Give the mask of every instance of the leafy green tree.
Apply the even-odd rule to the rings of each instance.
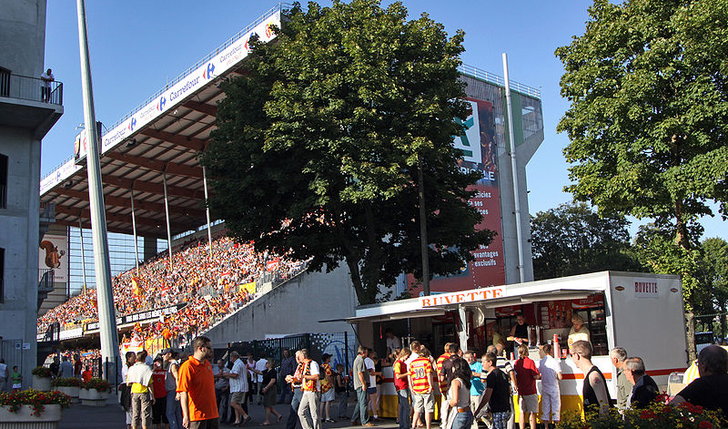
[[[534,259],[533,263],[536,280],[573,275],[605,270],[628,271],[640,271],[642,267],[631,251],[629,242],[630,238],[627,228],[629,223],[623,216],[601,217],[585,203],[575,202],[561,205],[556,208],[537,213],[531,220],[531,236]]]
[[[430,264],[432,274],[455,273],[478,245],[489,243],[492,233],[473,229],[482,217],[466,203],[471,194],[466,189],[479,175],[457,169],[459,154],[451,145],[452,137],[464,131],[454,118],[467,118],[467,107],[458,71],[463,38],[462,31],[449,38],[441,25],[425,16],[409,21],[403,4],[396,2],[383,9],[376,0],[354,0],[347,4],[336,0],[330,8],[309,2],[306,12],[297,4],[286,14],[276,40],[267,44],[256,43],[241,72],[242,76],[223,84],[227,97],[219,104],[217,130],[202,160],[212,180],[211,208],[223,219],[233,235],[242,240],[254,240],[257,251],[267,250],[310,262],[310,270],[333,269],[343,262],[348,268],[360,304],[375,302],[380,285],[393,285],[402,271],[421,276],[418,210],[418,167],[422,170],[425,190]]]
[[[712,299],[715,309],[709,313],[722,313],[720,317],[720,327],[721,337],[725,338],[727,329],[726,322],[728,307],[728,242],[723,239],[715,237],[706,239],[701,243],[702,256],[700,261],[699,278],[702,284],[711,291]]]

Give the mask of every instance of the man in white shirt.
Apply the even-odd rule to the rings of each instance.
[[[255,364],[255,375],[257,383],[258,402],[257,400],[258,405],[262,405],[262,399],[263,395],[262,392],[263,384],[262,386],[263,380],[263,373],[266,369],[267,359],[261,357]]]
[[[147,352],[143,350],[137,353],[136,359],[136,363],[128,370],[126,379],[127,385],[131,387],[132,405],[132,414],[131,425],[132,429],[147,429],[151,428],[152,422],[152,406],[155,401],[152,383],[153,372],[150,366],[146,365],[145,360],[147,356]]]
[[[50,82],[55,81],[53,73],[52,75],[52,71],[49,67],[46,72],[40,75],[42,81],[41,92],[43,102],[48,102],[50,98],[51,90],[51,86]]]
[[[321,419],[319,414],[320,400],[320,382],[319,377],[320,371],[318,363],[312,360],[309,356],[307,348],[300,351],[303,360],[302,383],[302,395],[300,404],[298,408],[298,415],[303,429],[321,429]],[[308,420],[307,412],[310,413],[311,421]]]
[[[559,382],[562,378],[562,373],[559,361],[551,356],[552,348],[551,344],[545,344],[539,347],[539,355],[541,359],[538,364],[538,368],[541,375],[541,420],[548,429],[553,421],[554,427],[560,420],[560,393]]]
[[[247,375],[247,369],[245,363],[241,360],[238,352],[234,351],[230,353],[230,359],[233,363],[233,366],[229,373],[225,375],[230,381],[230,406],[235,410],[235,425],[242,424],[248,422],[251,418],[246,411],[243,406],[246,400],[246,395],[249,390]]]
[[[386,328],[385,333],[386,339],[387,355],[397,352],[401,347],[401,343],[399,338],[392,332],[391,328]]]
[[[0,392],[1,392],[5,391],[7,378],[7,366],[5,363],[4,359],[0,359]]]

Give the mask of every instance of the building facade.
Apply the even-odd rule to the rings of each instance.
[[[25,388],[31,378],[31,371],[36,364],[36,319],[38,307],[39,288],[49,286],[38,280],[44,276],[39,271],[39,247],[42,235],[41,231],[53,217],[52,207],[48,207],[41,216],[39,195],[41,140],[63,113],[62,100],[62,85],[58,82],[47,82],[39,79],[44,70],[46,0],[0,0],[0,110],[0,332],[1,342],[0,355],[10,369],[17,364],[22,373]]]

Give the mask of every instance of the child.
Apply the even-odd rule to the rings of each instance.
[[[338,418],[343,419],[348,418],[347,414],[348,396],[348,381],[349,377],[345,372],[344,364],[336,364],[335,383],[335,391],[338,398]]]
[[[12,385],[12,389],[13,391],[17,391],[21,389],[22,385],[22,376],[18,371],[18,366],[13,366],[11,375]]]

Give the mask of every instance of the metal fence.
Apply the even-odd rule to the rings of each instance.
[[[6,97],[18,99],[36,101],[58,105],[62,105],[63,101],[63,84],[57,81],[47,82],[37,78],[13,74],[6,71],[0,71],[0,97]]]

